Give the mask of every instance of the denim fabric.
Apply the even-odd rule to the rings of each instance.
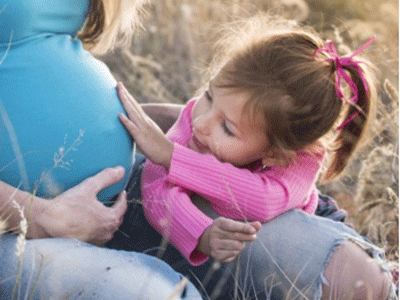
[[[21,271],[21,282],[13,299],[29,299],[32,292],[32,299],[43,299],[47,300],[54,299],[94,299],[99,300],[122,299],[143,300],[168,299],[178,287],[183,277],[162,261],[151,256],[140,253],[112,250],[95,246],[75,240],[67,239],[38,239],[27,241]],[[0,300],[11,300],[18,272],[18,260],[16,254],[17,236],[13,234],[5,234],[0,237]],[[190,282],[185,289],[177,292],[178,299],[201,299],[200,295]]]
[[[164,299],[171,295],[182,277],[179,273],[188,277],[202,294],[204,299],[319,299],[321,295],[324,269],[336,247],[350,239],[361,245],[371,257],[381,261],[382,252],[364,239],[344,223],[294,210],[288,212],[264,224],[255,242],[249,243],[236,260],[228,264],[219,264],[211,259],[201,266],[193,267],[147,223],[140,202],[140,176],[144,157],[137,155],[133,174],[128,186],[130,203],[123,223],[111,241],[103,248],[68,239],[54,239],[28,240],[23,258],[21,284],[14,299],[27,299],[32,290],[34,299]],[[18,269],[18,261],[15,254],[17,241],[17,236],[10,234],[0,236],[0,300],[10,300],[16,280]],[[182,299],[198,299],[202,298],[190,282],[180,295]],[[196,201],[199,207],[212,217],[217,217],[206,203]],[[159,257],[166,262],[153,258],[151,256]]]
[[[202,298],[191,282],[179,289],[183,281],[183,276],[177,273],[164,262],[152,256],[141,253],[115,250],[99,247],[72,239],[57,239],[39,239],[27,241],[21,267],[21,280],[14,299],[43,299],[47,300],[70,299],[83,299],[107,300],[114,299],[147,300],[170,299],[191,299],[198,300]],[[18,260],[16,255],[17,241],[17,236],[13,234],[5,234],[0,237],[0,300],[11,300],[18,272]],[[132,177],[140,178],[141,166],[144,159],[137,156],[135,168]],[[131,221],[132,214],[126,214],[129,223]],[[171,298],[174,294],[177,298]]]
[[[227,264],[219,264],[211,259],[201,266],[195,267],[191,266],[178,251],[166,242],[146,221],[140,201],[140,177],[141,167],[144,157],[137,157],[136,175],[131,177],[129,199],[133,199],[130,204],[122,225],[111,241],[106,246],[111,248],[142,252],[161,258],[177,271],[189,277],[202,293],[205,299],[257,299],[320,299],[322,291],[323,273],[324,269],[336,247],[351,239],[363,245],[370,256],[380,260],[382,256],[382,252],[359,235],[351,228],[343,223],[332,220],[328,216],[338,216],[338,210],[328,198],[322,198],[319,205],[329,207],[332,214],[325,213],[323,217],[308,214],[294,209],[264,224],[255,242],[247,244],[246,248],[234,262]],[[198,207],[211,217],[217,216],[205,202],[196,201]],[[344,222],[344,217],[339,219]]]
[[[345,222],[348,215],[348,214],[344,209],[340,209],[335,200],[330,197],[325,195],[319,194],[319,200],[316,212],[314,213],[318,216],[325,217],[334,220],[334,221]]]

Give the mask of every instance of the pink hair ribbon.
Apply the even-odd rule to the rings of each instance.
[[[314,51],[314,56],[318,53],[322,52],[326,53],[330,57],[325,59],[327,61],[334,61],[336,65],[336,78],[335,89],[337,97],[343,100],[348,103],[353,104],[357,103],[358,99],[358,89],[356,84],[346,72],[343,67],[347,66],[356,68],[363,83],[366,93],[368,93],[368,85],[361,69],[359,65],[362,61],[353,60],[354,57],[359,54],[369,46],[376,38],[376,36],[372,36],[368,41],[357,50],[350,56],[340,58],[338,54],[333,42],[332,41],[328,41],[324,44],[324,48],[318,49]],[[347,83],[354,95],[351,99],[345,99],[341,86],[342,79]],[[337,130],[341,129],[354,119],[361,111],[357,111],[340,125]]]

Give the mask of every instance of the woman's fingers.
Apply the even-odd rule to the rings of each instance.
[[[118,228],[121,224],[123,219],[123,217],[126,212],[128,206],[127,201],[127,194],[125,190],[119,194],[119,195],[116,201],[111,207],[114,211],[117,217],[120,221],[120,223],[118,224]]]
[[[46,211],[50,217],[42,219],[51,225],[43,226],[48,236],[55,237],[62,237],[75,238],[98,245],[103,244],[112,238],[115,232],[121,224],[127,208],[126,192],[122,192],[119,196],[115,204],[111,207],[104,206],[97,198],[98,192],[122,179],[124,172],[123,167],[107,168],[56,197],[52,203],[52,209]]]
[[[93,176],[83,181],[79,186],[80,188],[85,190],[90,191],[96,195],[102,190],[120,181],[123,177],[125,172],[123,167],[117,165],[117,167],[105,169]]]

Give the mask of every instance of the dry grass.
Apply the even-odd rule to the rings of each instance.
[[[357,48],[374,34],[378,37],[375,43],[364,52],[370,55],[380,71],[379,82],[380,97],[379,112],[365,146],[361,149],[341,179],[326,185],[318,187],[324,192],[336,198],[341,206],[350,212],[350,221],[356,226],[357,230],[371,239],[377,245],[384,248],[389,259],[397,260],[399,256],[398,243],[399,228],[398,219],[398,91],[398,2],[393,0],[381,1],[376,0],[360,1],[274,0],[214,1],[166,0],[156,2],[148,8],[148,17],[144,24],[145,30],[136,37],[130,49],[119,50],[102,58],[110,67],[117,79],[122,81],[140,102],[163,102],[184,103],[193,96],[202,83],[201,75],[204,67],[210,62],[212,55],[212,48],[218,29],[226,22],[233,21],[240,17],[249,17],[260,11],[273,11],[288,18],[312,25],[327,39],[341,39],[353,49]]]
[[[4,220],[0,219],[0,235],[6,232],[7,226],[7,222]]]

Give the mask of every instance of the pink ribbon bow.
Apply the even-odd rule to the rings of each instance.
[[[322,52],[326,53],[330,57],[325,59],[327,61],[334,61],[336,65],[336,77],[335,90],[337,97],[351,104],[357,103],[358,99],[358,90],[357,86],[350,76],[345,72],[344,67],[348,66],[356,68],[363,83],[366,93],[368,93],[368,85],[361,69],[359,65],[362,61],[353,60],[354,57],[359,54],[373,42],[376,38],[376,36],[372,36],[368,41],[357,50],[350,56],[346,57],[339,57],[336,49],[332,41],[328,41],[324,44],[324,48],[318,49],[314,51],[314,56],[318,53]],[[354,95],[352,98],[348,99],[345,98],[341,87],[342,79],[346,81]],[[350,117],[341,124],[337,129],[341,129],[354,119],[361,111],[357,111]]]

